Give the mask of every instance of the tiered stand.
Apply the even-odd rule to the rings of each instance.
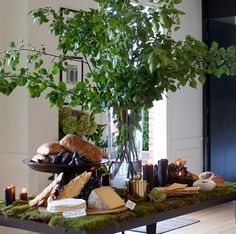
[[[103,159],[102,161],[96,162],[86,163],[82,163],[79,165],[70,165],[52,164],[48,164],[36,163],[31,160],[27,159],[25,159],[24,158],[23,163],[27,165],[32,169],[36,171],[51,173],[53,173],[56,177],[59,173],[63,172],[64,174],[63,178],[62,185],[66,184],[77,175],[82,173],[85,171],[90,171],[95,172],[97,168],[98,168],[103,164],[107,163],[107,159]]]

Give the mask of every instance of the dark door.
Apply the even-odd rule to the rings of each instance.
[[[209,135],[209,155],[210,159],[209,162],[210,170],[223,177],[224,180],[232,181],[236,181],[236,77],[230,78],[225,76],[220,79],[214,77],[210,77],[208,91],[209,103],[208,101],[209,125],[208,133]],[[229,18],[223,18],[211,20],[209,22],[209,39],[210,45],[213,40],[218,42],[221,46],[226,47],[230,45],[236,45],[236,27],[234,24],[235,20],[234,16]]]

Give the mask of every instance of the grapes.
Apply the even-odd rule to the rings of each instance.
[[[83,199],[87,201],[89,196],[93,189],[100,187],[101,187],[101,181],[98,179],[94,177],[91,177],[90,179],[82,190],[78,197],[76,198],[80,198]]]
[[[168,165],[168,184],[178,183],[187,184],[188,186],[192,186],[193,182],[194,182],[193,178],[189,172],[188,173],[187,168],[181,165],[178,165],[174,163],[172,163]]]

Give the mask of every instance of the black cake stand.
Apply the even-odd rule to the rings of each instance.
[[[96,162],[86,163],[82,163],[79,165],[69,165],[53,164],[49,164],[37,163],[29,159],[24,159],[23,162],[25,164],[31,168],[32,169],[36,171],[51,173],[53,173],[55,177],[60,173],[63,172],[64,174],[63,178],[62,185],[66,184],[77,175],[82,173],[85,171],[97,172],[96,171],[96,169],[100,167],[101,164],[103,164],[107,163],[108,160],[106,159],[102,159],[102,161]]]

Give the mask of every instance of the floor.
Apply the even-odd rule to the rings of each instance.
[[[227,203],[223,204],[210,208],[200,211],[199,211],[186,215],[182,216],[184,217],[192,219],[198,219],[201,221],[200,222],[192,225],[168,232],[168,234],[236,234],[236,224],[234,216],[233,205],[232,201]],[[126,231],[125,234],[141,234],[137,232],[136,232]]]

